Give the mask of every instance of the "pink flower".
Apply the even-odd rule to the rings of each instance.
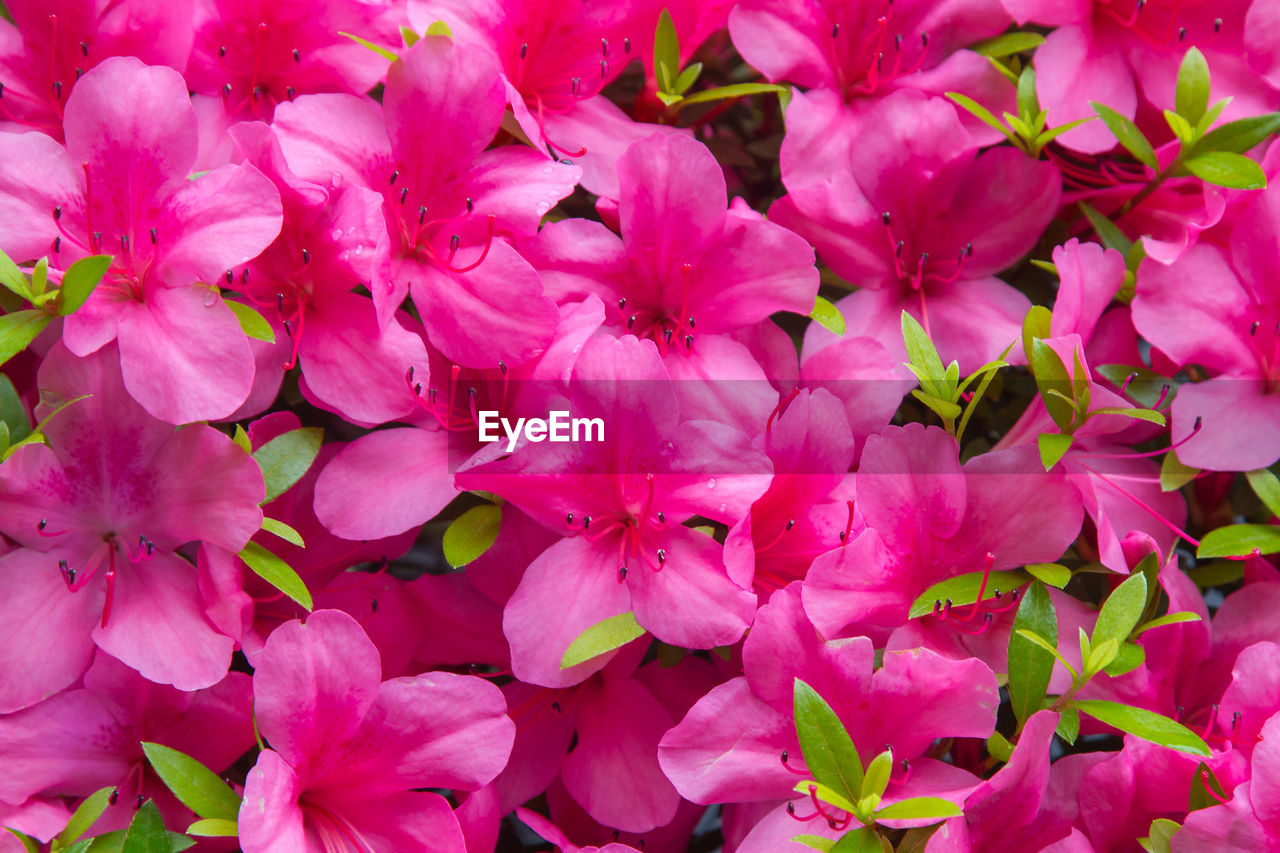
[[[0,128],[7,130],[35,129],[61,141],[66,101],[81,75],[111,56],[134,56],[151,65],[166,65],[182,71],[192,46],[192,0],[158,3],[135,0],[104,4],[95,0],[13,0],[5,4],[14,24],[0,17],[0,80],[4,84],[0,102]]]
[[[215,284],[228,269],[260,253],[278,234],[282,221],[279,195],[267,179],[249,165],[226,166],[191,181],[188,176],[196,156],[196,122],[182,77],[170,68],[144,66],[133,58],[112,58],[86,74],[67,101],[66,151],[50,138],[36,133],[0,135],[0,156],[9,166],[0,182],[0,229],[7,254],[23,260],[49,255],[52,268],[63,270],[85,254],[113,254],[112,268],[81,309],[64,321],[64,340],[69,350],[83,357],[118,339],[125,384],[132,396],[152,415],[176,423],[227,417],[246,400],[254,379],[254,357],[233,312],[222,303]]]
[[[557,687],[576,683],[607,664],[613,652],[562,670],[559,663],[572,641],[585,629],[604,619],[633,610],[640,625],[663,641],[696,649],[735,643],[749,623],[755,598],[726,575],[721,549],[715,540],[682,524],[694,514],[734,524],[767,486],[769,461],[748,446],[746,436],[723,424],[698,420],[681,422],[662,361],[652,340],[593,338],[580,353],[568,396],[574,417],[600,417],[605,425],[604,442],[526,445],[507,458],[475,466],[456,475],[459,487],[493,491],[565,537],[532,560],[505,610],[504,631],[512,647],[513,671],[522,681]],[[560,618],[547,622],[547,608],[554,608]]]
[[[895,355],[901,354],[900,316],[906,309],[929,331],[945,362],[956,359],[967,372],[994,358],[1018,336],[1022,319],[1031,305],[1025,295],[993,276],[1028,252],[1056,210],[1061,182],[1056,169],[1007,146],[980,152],[949,103],[912,92],[898,92],[877,103],[867,117],[876,132],[864,134],[833,174],[807,163],[784,169],[783,178],[790,192],[773,206],[770,218],[813,242],[820,256],[838,275],[862,288],[839,302],[849,334],[873,337]],[[806,336],[806,357],[837,338],[814,324]]]
[[[425,36],[389,68],[383,105],[346,95],[316,95],[278,106],[274,126],[290,167],[301,178],[325,184],[336,174],[383,194],[388,241],[377,247],[371,290],[384,328],[408,293],[423,317],[432,319],[426,330],[430,343],[452,361],[471,367],[516,366],[548,347],[558,318],[553,303],[543,295],[538,275],[504,238],[533,236],[544,213],[570,192],[580,173],[523,146],[503,146],[485,151],[500,125],[505,97],[493,58],[482,49],[440,36]]]
[[[495,777],[507,760],[514,732],[499,689],[478,678],[438,672],[381,682],[379,654],[354,619],[338,611],[323,610],[275,629],[261,653],[253,680],[255,714],[259,731],[269,744],[248,776],[239,819],[240,841],[246,853],[319,853],[348,845],[360,849],[465,851],[461,828],[446,799],[423,788],[478,789]]]
[[[234,149],[225,131],[238,120],[271,120],[275,105],[299,95],[317,92],[342,92],[361,96],[383,77],[385,66],[370,50],[342,34],[349,33],[386,45],[397,37],[391,14],[393,5],[385,0],[331,0],[319,6],[293,0],[274,0],[268,3],[245,0],[195,0],[193,25],[195,36],[186,75],[201,124],[200,167],[213,168],[230,160]]]
[[[185,543],[198,539],[236,553],[262,524],[263,477],[256,463],[222,434],[203,424],[176,429],[147,415],[125,392],[114,346],[109,345],[85,359],[76,358],[61,345],[52,350],[40,372],[43,393],[64,401],[88,394],[54,417],[45,429],[49,443],[21,446],[0,468],[0,531],[25,547],[5,555],[0,575],[4,598],[21,618],[5,620],[0,630],[0,709],[23,708],[73,683],[89,664],[95,645],[156,682],[191,691],[218,683],[227,671],[234,642],[205,616],[211,602],[198,590],[196,569],[174,552]]]

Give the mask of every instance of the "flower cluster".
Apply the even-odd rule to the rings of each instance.
[[[1280,0],[855,0],[561,0],[94,0],[7,0],[0,11],[0,851],[326,853],[577,851],[1256,851],[1280,849],[1280,129]]]

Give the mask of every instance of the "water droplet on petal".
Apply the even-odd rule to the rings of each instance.
[[[543,168],[543,173],[548,175],[552,174],[553,170],[552,166],[548,165]]]
[[[723,515],[726,511],[726,504],[722,502],[719,506],[718,511]]]
[[[214,305],[217,299],[217,294],[211,289],[207,289],[204,294],[202,300],[204,307],[210,307]]]
[[[364,249],[364,245],[357,245],[354,251],[355,255],[359,256],[363,253]]]
[[[710,478],[707,482],[707,488],[711,489],[716,487],[717,482],[715,478]]]
[[[343,232],[341,228],[334,228],[331,233],[331,238],[336,241],[340,240],[343,236]]]
[[[331,185],[335,188],[341,187],[344,181],[344,177],[342,173],[338,172],[333,172],[331,175]]]
[[[673,442],[667,441],[661,445],[660,450],[661,455],[668,456],[673,452],[674,448]]]

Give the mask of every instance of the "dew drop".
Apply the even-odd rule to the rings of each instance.
[[[331,175],[331,185],[335,188],[341,187],[344,181],[344,177],[342,173],[338,172],[333,172]]]
[[[202,298],[202,302],[205,307],[210,307],[214,305],[217,299],[217,294],[211,289],[207,289]]]
[[[662,456],[670,456],[674,449],[673,442],[667,441],[660,446],[660,452]]]
[[[364,250],[364,245],[357,245],[354,251],[357,256],[361,255]]]
[[[543,173],[548,175],[552,174],[553,170],[552,166],[548,165],[543,168]]]
[[[717,481],[715,478],[711,478],[706,482],[707,488],[711,489],[716,487]]]
[[[340,240],[343,236],[343,232],[341,228],[334,228],[331,232],[331,238],[336,241]]]

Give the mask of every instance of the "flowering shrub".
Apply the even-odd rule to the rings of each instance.
[[[0,8],[0,851],[330,853],[926,851],[1280,851],[1280,1],[795,0],[449,1],[7,0]]]

